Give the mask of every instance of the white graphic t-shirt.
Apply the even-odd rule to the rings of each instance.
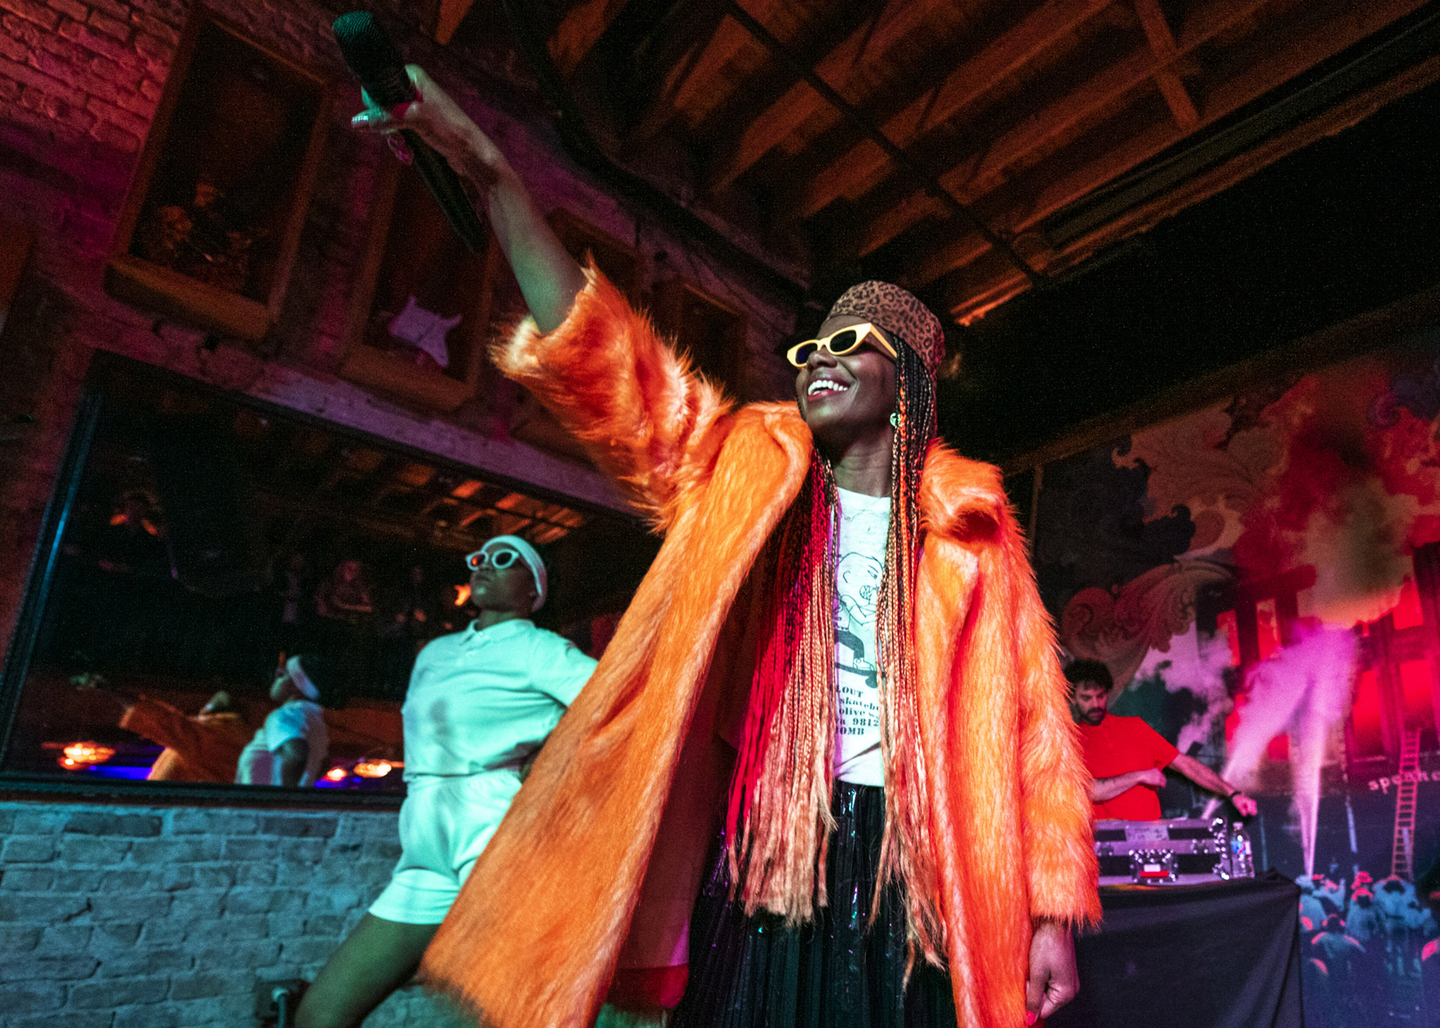
[[[834,752],[834,777],[853,784],[883,786],[884,780],[879,720],[876,618],[884,564],[890,505],[889,496],[873,497],[837,488],[841,516],[836,551],[836,682],[838,693],[838,721]]]

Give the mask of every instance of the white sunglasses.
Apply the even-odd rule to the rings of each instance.
[[[521,559],[519,552],[510,548],[498,548],[492,551],[479,550],[466,555],[465,562],[468,568],[473,571],[483,566],[489,565],[498,570],[502,570],[511,566]]]

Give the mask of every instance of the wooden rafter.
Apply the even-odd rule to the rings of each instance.
[[[906,147],[935,127],[944,123],[1011,73],[1110,4],[1110,0],[1052,0],[1005,33],[973,59],[961,65],[934,90],[928,90],[880,126],[882,133],[898,146]],[[842,195],[851,195],[859,183],[869,183],[886,170],[890,160],[876,143],[865,139],[814,177],[799,196],[798,212],[801,217],[809,217]]]
[[[1296,127],[1210,170],[1157,200],[1103,225],[1072,242],[1068,248],[1068,262],[1084,258],[1115,239],[1146,230],[1160,221],[1227,188],[1300,148],[1341,131],[1371,115],[1384,105],[1440,80],[1440,57],[1436,57],[1346,101],[1317,118]]]
[[[988,145],[978,161],[966,159],[939,177],[940,184],[964,202],[972,203],[1004,184],[1007,170],[1100,114],[1141,85],[1153,79],[1162,66],[1148,46],[1141,46],[1069,93],[1063,99],[1025,119]],[[1180,52],[1190,52],[1265,5],[1269,0],[1212,0],[1188,19]],[[930,197],[916,192],[886,218],[886,238],[873,231],[867,234],[866,245],[873,251],[932,211]],[[1194,128],[1172,132],[1173,138],[1181,138]],[[1111,178],[1125,168],[1111,168]]]
[[[827,102],[807,82],[796,83],[747,126],[737,140],[718,149],[725,155],[712,172],[712,188],[720,189],[732,182],[804,124],[827,110]],[[890,0],[879,12],[828,53],[814,68],[816,74],[843,96],[850,80],[866,61],[878,58],[897,42],[924,24],[930,13],[930,5],[909,0]]]
[[[573,74],[629,0],[582,0],[567,12],[550,38],[548,46],[551,57],[561,75],[567,77]]]
[[[642,144],[657,135],[689,100],[707,89],[726,64],[733,59],[735,49],[753,44],[741,26],[728,16],[721,16],[712,31],[699,33],[689,44],[678,62],[666,71],[651,103],[635,129],[630,133],[629,142],[632,147]],[[706,11],[705,18],[714,16]]]
[[[727,15],[721,19],[718,27],[700,52],[677,74],[668,76],[654,102],[630,137],[631,144],[644,143],[683,110],[691,123],[703,120],[709,112],[722,106],[742,81],[760,73],[773,60],[770,52],[733,18]],[[813,19],[823,14],[825,0],[738,0],[739,6],[783,43],[792,43],[804,33]]]
[[[435,31],[435,40],[442,45],[448,44],[469,10],[473,6],[474,0],[440,0]]]
[[[1243,63],[1237,74],[1209,90],[1201,112],[1201,126],[1214,122],[1329,57],[1353,45],[1423,5],[1424,0],[1374,0],[1361,12],[1346,10],[1299,32],[1293,22],[1276,25],[1255,46],[1270,56],[1266,62]],[[1286,135],[1270,145],[1243,156],[1139,212],[1105,226],[1066,247],[1061,267],[1072,264],[1099,249],[1230,185],[1296,149],[1358,120],[1383,104],[1440,78],[1440,60],[1432,60]],[[1022,231],[1181,140],[1185,135],[1168,120],[1145,126],[1128,142],[1066,174],[1055,176],[1051,167],[1039,166],[1029,173],[1042,187],[1016,183],[1009,214],[1001,220],[1012,231]],[[987,249],[978,237],[969,237],[935,250],[896,274],[898,279],[918,288],[957,271]],[[1027,287],[1024,278],[997,264],[985,287],[967,272],[964,287],[945,291],[954,295],[950,313],[964,321],[992,303],[985,297],[1012,294]]]
[[[1159,64],[1155,75],[1155,79],[1179,127],[1188,132],[1198,124],[1199,115],[1190,96],[1173,65],[1180,55],[1173,35],[1157,0],[1134,0],[1135,8],[1150,45],[1151,50]]]
[[[1291,130],[1240,146],[1231,135],[1184,150],[1197,133],[1420,7],[1425,0],[983,0],[960,6],[944,0],[718,0],[702,3],[639,0],[558,0],[559,24],[547,42],[556,67],[576,91],[614,74],[622,88],[594,94],[599,127],[617,160],[646,176],[651,166],[685,177],[690,170],[673,161],[647,162],[658,135],[666,136],[663,151],[707,162],[694,178],[672,183],[720,222],[779,226],[761,245],[798,252],[807,232],[824,276],[853,259],[925,293],[966,319],[1024,289],[1032,269],[1057,273],[1132,232],[1275,159],[1268,155]],[[1183,156],[1175,181],[1147,172],[1122,189],[1117,182],[1167,149]],[[463,16],[472,0],[439,0],[441,20]],[[1320,110],[1311,92],[1293,110]]]

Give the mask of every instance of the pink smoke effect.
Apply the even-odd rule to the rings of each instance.
[[[1232,708],[1223,672],[1232,665],[1231,650],[1222,634],[1213,638],[1202,636],[1193,625],[1186,633],[1173,638],[1168,652],[1151,649],[1136,674],[1136,679],[1159,678],[1168,692],[1190,691],[1205,705],[1179,732],[1176,744],[1181,753],[1188,753],[1194,743],[1208,744],[1216,729],[1216,724],[1227,716]]]
[[[1317,810],[1320,796],[1320,774],[1331,727],[1343,717],[1355,669],[1357,640],[1349,630],[1296,625],[1296,641],[1250,669],[1249,696],[1230,744],[1230,755],[1221,776],[1242,787],[1249,782],[1260,763],[1269,741],[1279,733],[1289,733],[1294,806],[1300,826],[1306,873],[1313,873]]]
[[[1362,360],[1337,371],[1308,376],[1264,411],[1263,424],[1284,446],[1284,461],[1269,477],[1260,496],[1241,514],[1243,529],[1232,550],[1243,581],[1261,579],[1304,565],[1316,567],[1319,577],[1303,609],[1336,626],[1377,618],[1396,603],[1403,580],[1411,571],[1409,555],[1415,546],[1440,539],[1440,473],[1431,424],[1401,407],[1380,402],[1391,396],[1388,367]],[[1377,421],[1374,412],[1383,408],[1387,416]]]

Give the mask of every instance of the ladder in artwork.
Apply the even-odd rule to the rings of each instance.
[[[1397,775],[1398,781],[1392,852],[1392,875],[1413,882],[1413,847],[1420,750],[1420,729],[1407,730],[1402,733],[1401,750]]]

